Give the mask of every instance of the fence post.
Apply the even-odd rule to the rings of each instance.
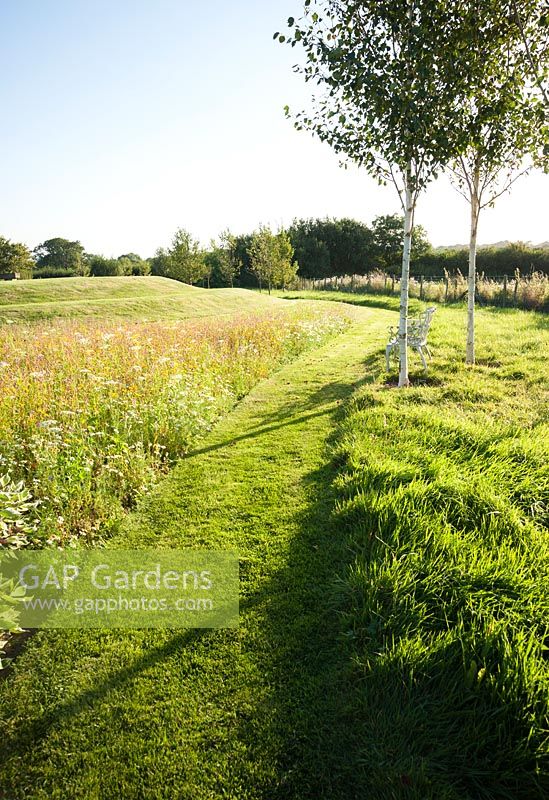
[[[394,294],[395,278],[393,274],[391,277],[392,278],[391,293],[392,294]]]
[[[387,287],[387,275],[385,272],[384,279],[384,293],[386,293]]]
[[[505,307],[507,304],[507,295],[508,287],[507,280],[507,276],[505,273],[503,283],[503,306]]]
[[[447,303],[448,301],[449,287],[449,277],[447,274],[445,277],[445,301],[443,302]]]
[[[519,278],[518,274],[515,275],[514,296],[514,306],[517,307],[518,303],[518,294]]]
[[[423,288],[424,281],[424,277],[422,274],[420,277],[420,293],[419,297],[421,301],[422,300],[424,299],[424,286]]]

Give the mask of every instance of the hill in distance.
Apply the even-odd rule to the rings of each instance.
[[[173,320],[251,312],[267,307],[279,305],[282,301],[267,294],[243,289],[203,289],[166,278],[153,276],[135,277],[91,278],[58,278],[0,282],[0,323],[29,322],[59,318],[91,318],[155,320],[164,319]]]
[[[500,249],[512,246],[514,244],[518,243],[507,240],[494,243],[479,245],[478,250],[487,249]],[[441,251],[468,250],[469,245],[468,242],[463,244],[459,244],[438,246],[433,248],[434,252]],[[534,249],[549,249],[549,240],[541,243],[533,245],[531,242],[524,242],[525,245]]]

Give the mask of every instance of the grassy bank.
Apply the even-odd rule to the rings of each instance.
[[[38,322],[62,318],[72,319],[85,318],[89,319],[176,320],[250,312],[262,307],[266,310],[275,308],[279,301],[264,294],[255,293],[242,289],[218,289],[206,290],[161,277],[121,277],[112,278],[62,278],[0,282],[0,326],[16,322]]]
[[[339,495],[337,519],[352,555],[339,589],[345,606],[341,623],[352,643],[351,681],[355,687],[349,722],[356,731],[358,749],[367,768],[368,797],[498,798],[542,798],[549,792],[548,756],[549,666],[549,550],[547,539],[549,488],[549,437],[546,370],[549,339],[546,319],[521,313],[481,312],[479,320],[479,364],[473,370],[463,367],[463,323],[458,312],[439,313],[434,325],[435,363],[430,375],[405,393],[388,389],[382,381],[357,393],[349,406],[336,455],[342,466],[336,484]]]

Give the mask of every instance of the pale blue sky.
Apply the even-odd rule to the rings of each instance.
[[[281,111],[286,102],[297,108],[306,103],[309,90],[291,68],[297,53],[272,41],[273,32],[283,27],[289,14],[298,16],[303,0],[211,0],[206,4],[184,0],[0,0],[0,102],[4,114],[0,133],[1,159],[0,234],[32,246],[53,235],[81,240],[88,251],[115,255],[133,250],[146,257],[168,242],[177,226],[184,226],[205,243],[227,226],[236,233],[249,231],[260,223],[289,224],[294,216],[351,216],[369,223],[375,215],[399,211],[394,188],[380,188],[363,171],[341,169],[330,149],[305,133],[297,133]],[[480,241],[549,239],[547,203],[549,176],[529,176],[481,218]],[[468,208],[443,179],[434,184],[420,203],[417,216],[435,245],[467,241]]]

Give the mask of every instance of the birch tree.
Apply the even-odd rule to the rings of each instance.
[[[471,57],[469,64],[470,94],[464,101],[463,123],[470,142],[466,150],[448,167],[455,187],[470,205],[470,223],[466,363],[475,364],[475,318],[476,258],[479,217],[482,209],[493,205],[500,196],[509,190],[517,179],[536,165],[548,164],[543,152],[547,137],[547,122],[543,99],[529,75],[529,64],[524,58],[523,32],[517,24],[516,11],[522,0],[512,0],[506,9],[503,3],[491,9],[489,3],[481,7],[472,4],[462,24],[468,25]]]
[[[520,34],[521,43],[524,50],[524,57],[531,79],[539,91],[547,112],[549,112],[549,3],[545,0],[511,0],[511,8],[512,16]]]
[[[457,157],[467,144],[460,124],[461,108],[459,97],[466,87],[468,53],[461,37],[460,21],[463,3],[456,0],[305,0],[304,15],[297,21],[291,17],[288,21],[290,35],[276,34],[280,41],[304,48],[305,60],[294,68],[309,82],[317,86],[321,93],[312,97],[312,110],[293,115],[296,128],[308,130],[330,145],[344,159],[362,166],[381,183],[391,182],[396,188],[404,216],[399,331],[399,386],[408,386],[407,323],[410,261],[415,212],[419,195],[450,159]]]

